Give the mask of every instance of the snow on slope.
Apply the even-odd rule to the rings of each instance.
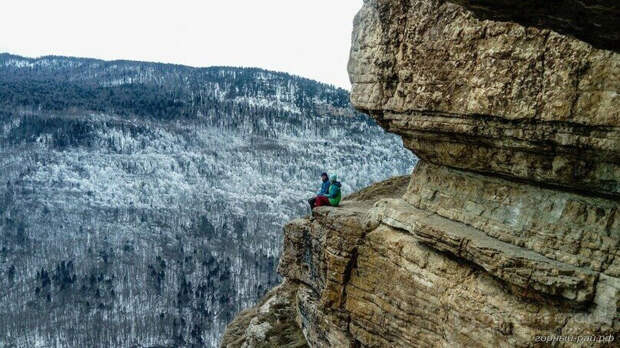
[[[309,212],[306,201],[319,186],[318,175],[324,170],[341,176],[345,195],[387,177],[409,173],[416,159],[402,147],[401,139],[386,133],[367,117],[353,112],[346,102],[347,92],[292,76],[253,69],[218,68],[202,69],[132,62],[109,62],[64,58],[30,60],[0,55],[0,93],[6,96],[0,102],[0,289],[0,335],[9,346],[187,346],[195,344],[215,347],[227,323],[240,310],[251,305],[278,281],[275,270],[281,246],[281,227],[285,222]],[[39,91],[49,84],[58,87],[52,99]],[[118,86],[110,81],[129,81]]]

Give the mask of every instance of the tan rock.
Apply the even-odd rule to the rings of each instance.
[[[559,32],[575,36],[598,47],[619,51],[620,47],[620,32],[618,28],[620,16],[620,3],[613,0],[559,0],[551,2],[541,2],[534,0],[524,0],[520,1],[502,0],[489,1],[481,0],[450,0],[453,2],[464,6],[482,18],[503,21],[514,21],[525,25],[547,27]]]
[[[548,30],[522,26],[516,23],[481,21],[460,6],[437,0],[376,0],[367,2],[356,18],[349,69],[352,82],[352,104],[378,119],[385,128],[402,136],[406,146],[422,159],[435,164],[589,191],[619,196],[620,157],[620,54],[596,49],[583,42]]]
[[[618,267],[612,263],[620,253],[620,225],[617,200],[613,200],[542,188],[535,186],[425,163],[420,163],[414,171],[408,191],[404,194],[403,199],[415,207],[451,220],[462,222],[500,241],[531,250],[550,259],[580,267],[584,266],[616,277],[620,276]]]
[[[285,281],[284,283],[273,289],[265,296],[257,306],[240,313],[228,326],[221,342],[221,347],[229,348],[280,347],[297,348],[308,347],[302,332],[296,322],[296,296],[299,285],[293,282]]]
[[[295,308],[297,322],[309,344],[314,347],[392,347],[429,346],[446,347],[463,346],[532,346],[536,336],[573,335],[612,335],[620,328],[617,307],[620,296],[620,283],[617,277],[608,276],[586,267],[579,267],[553,260],[531,250],[498,240],[475,228],[441,216],[431,211],[419,209],[398,196],[404,188],[394,189],[395,195],[380,195],[373,197],[371,188],[363,196],[363,201],[345,200],[340,208],[317,208],[312,217],[293,221],[285,227],[285,242],[279,269],[287,281],[298,284]],[[408,192],[416,185],[410,183]]]
[[[551,344],[557,346],[605,346],[611,338],[620,341],[620,96],[620,55],[544,28],[555,27],[605,47],[619,33],[603,33],[592,28],[574,28],[575,14],[564,9],[551,19],[545,9],[534,9],[538,27],[527,27],[517,23],[482,20],[466,8],[439,0],[367,0],[356,18],[349,70],[353,84],[352,101],[356,107],[373,115],[383,127],[402,136],[405,145],[423,159],[414,170],[408,183],[398,178],[374,185],[345,199],[340,208],[324,207],[315,209],[312,216],[290,222],[284,229],[284,247],[278,270],[288,282],[296,283],[295,318],[309,345],[317,347],[530,347]],[[525,23],[529,20],[513,10],[534,2],[519,3],[456,0],[488,18],[506,18]],[[596,8],[586,1],[574,5],[593,18],[610,18],[600,8],[615,8],[613,2],[602,0]]]

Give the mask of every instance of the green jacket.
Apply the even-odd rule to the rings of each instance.
[[[341,183],[337,181],[332,181],[329,188],[327,197],[328,197],[330,205],[333,206],[338,206],[341,200]]]

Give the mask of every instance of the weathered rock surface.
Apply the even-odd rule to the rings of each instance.
[[[307,347],[306,341],[299,327],[295,321],[296,316],[295,309],[296,295],[298,286],[295,282],[285,281],[284,283],[273,289],[266,295],[256,307],[249,309],[238,314],[234,321],[229,324],[221,343],[222,347],[232,348],[241,347],[279,347],[296,348]]]
[[[353,85],[353,105],[373,115],[385,129],[403,136],[405,146],[422,158],[406,184],[402,178],[380,183],[350,197],[338,208],[320,207],[310,217],[294,220],[285,227],[285,241],[278,272],[288,281],[297,283],[295,317],[310,347],[514,347],[543,345],[542,338],[555,337],[557,345],[603,346],[620,333],[620,96],[620,55],[550,30],[555,20],[566,21],[566,33],[603,41],[619,33],[598,34],[590,29],[578,33],[562,9],[554,19],[530,18],[538,27],[526,27],[519,23],[482,20],[465,7],[437,0],[366,0],[356,19],[349,69]],[[475,11],[489,12],[489,17],[521,21],[511,6],[503,14],[500,2],[466,1],[466,6],[483,6]],[[596,9],[588,2],[579,3],[595,14],[611,2],[602,1]],[[535,11],[534,16],[548,16]]]
[[[618,331],[618,301],[620,294],[618,278],[549,258],[532,250],[496,239],[477,229],[427,210],[420,209],[400,197],[410,194],[413,184],[399,178],[375,185],[346,199],[340,208],[316,208],[312,216],[292,221],[285,228],[284,250],[280,260],[279,271],[287,281],[297,284],[296,299],[290,301],[295,311],[294,315],[309,345],[314,347],[475,346],[532,346],[536,336],[571,335],[584,335],[608,336]],[[424,180],[424,164],[416,168],[413,178]]]
[[[544,29],[539,29],[508,22],[481,21],[460,6],[435,0],[405,1],[366,1],[356,20],[349,69],[352,82],[352,102],[379,120],[385,128],[402,136],[406,146],[428,162],[462,169],[568,187],[578,190],[620,195],[620,159],[620,54],[596,49],[584,42]]]
[[[479,17],[499,21],[514,21],[525,25],[551,29],[564,34],[572,35],[597,47],[618,51],[620,47],[620,2],[613,0],[551,0],[547,1],[525,0],[518,1],[506,0],[450,0],[461,5],[472,11]]]

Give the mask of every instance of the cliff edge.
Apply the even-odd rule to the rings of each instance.
[[[602,32],[593,26],[580,26],[573,10],[563,8],[555,16],[532,2],[524,2],[536,15],[526,20],[521,12],[500,5],[506,2],[415,0],[366,0],[355,20],[349,71],[353,85],[351,100],[355,107],[371,115],[387,130],[403,137],[404,145],[421,159],[409,179],[396,178],[373,186],[346,199],[340,208],[317,208],[310,217],[294,220],[284,227],[284,247],[278,271],[294,289],[290,302],[295,322],[310,347],[536,346],[552,340],[556,345],[604,345],[620,339],[620,211],[620,56],[617,51],[617,3],[612,1],[582,2],[584,13],[612,29]]]

